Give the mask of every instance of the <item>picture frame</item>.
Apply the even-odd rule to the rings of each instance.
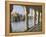
[[[5,24],[6,22],[5,27],[5,35],[7,36],[11,36],[15,35],[13,36],[20,35],[32,35],[35,34],[33,35],[38,34],[44,34],[45,32],[45,4],[44,3],[40,3],[30,2],[26,2],[14,1],[5,1]],[[13,32],[9,31],[11,30],[11,25],[10,27],[11,23],[11,18],[10,20],[11,16],[10,9],[10,4],[23,5],[29,6],[33,6],[35,8],[34,6],[38,7],[36,6],[41,6],[42,14],[41,19],[42,17],[42,31],[40,32]],[[36,7],[36,9],[37,9],[37,8]]]

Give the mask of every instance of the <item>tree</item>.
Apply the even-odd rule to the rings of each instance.
[[[26,8],[26,18],[27,30],[29,30],[28,18],[29,11],[27,5]]]

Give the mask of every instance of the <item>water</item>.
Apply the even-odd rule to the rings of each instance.
[[[22,30],[22,32],[28,29],[27,28],[26,26],[27,26],[25,21],[21,21],[19,22],[13,22],[11,23],[12,31],[13,32],[21,32]],[[29,27],[30,29],[33,25],[34,27],[33,21],[31,18],[29,21]]]

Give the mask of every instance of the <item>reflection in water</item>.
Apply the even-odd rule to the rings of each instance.
[[[13,32],[17,32],[26,31],[27,29],[25,22],[26,21],[22,21],[18,22],[13,22],[11,23],[12,31]],[[29,27],[30,29],[33,25],[34,27],[32,19],[30,19],[29,22]]]
[[[16,32],[25,31],[26,30],[26,26],[25,21],[22,21],[18,22],[13,22],[11,23],[12,31],[12,32]]]

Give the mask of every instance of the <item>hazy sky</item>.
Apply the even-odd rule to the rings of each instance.
[[[12,10],[13,13],[16,12],[23,15],[25,14],[25,8],[24,10],[25,7],[24,6],[14,5],[13,6],[13,12]]]
[[[15,5],[13,5],[13,8],[12,13],[16,12],[22,15],[25,15],[26,10],[25,6]],[[32,14],[32,8],[30,8],[29,11],[30,11],[29,16],[33,15]]]

